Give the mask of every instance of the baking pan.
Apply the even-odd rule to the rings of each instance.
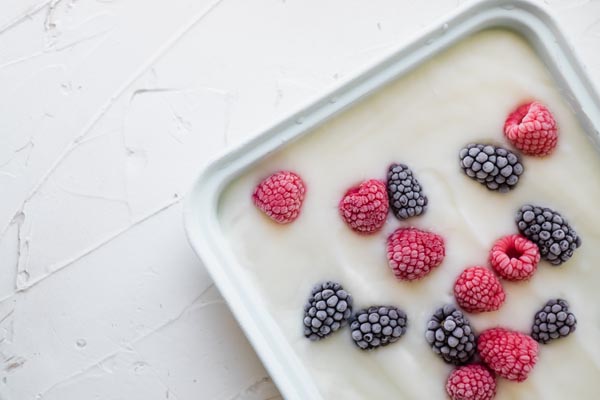
[[[222,192],[231,181],[246,171],[250,166],[294,140],[310,132],[315,127],[420,65],[425,61],[468,36],[488,28],[504,28],[517,32],[528,40],[555,79],[556,83],[584,129],[597,146],[600,123],[600,101],[584,71],[553,19],[540,7],[527,1],[511,1],[489,0],[466,6],[435,24],[416,38],[381,61],[365,70],[294,114],[257,134],[250,140],[225,153],[214,161],[200,174],[186,200],[184,215],[187,234],[191,245],[203,261],[241,326],[285,398],[302,400],[322,398],[314,384],[285,337],[281,334],[269,312],[261,307],[255,287],[240,278],[238,272],[242,267],[229,249],[229,245],[218,220],[218,207]]]

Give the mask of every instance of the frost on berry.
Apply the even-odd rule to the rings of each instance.
[[[565,218],[558,212],[546,207],[528,204],[521,207],[516,216],[516,221],[519,231],[528,239],[538,245],[541,258],[545,259],[553,265],[560,265],[569,260],[573,255],[576,249],[581,246],[582,241],[581,238]]]
[[[529,374],[537,362],[538,344],[532,337],[519,332],[513,331],[503,328],[493,328],[485,331],[479,336],[477,348],[482,359],[489,368],[500,376],[506,379],[520,382],[526,380]]]
[[[287,171],[281,171],[271,175],[258,184],[255,189],[252,196],[253,201],[257,208],[262,211],[275,222],[282,224],[286,224],[294,221],[298,216],[303,203],[306,189],[303,181],[297,174]]]
[[[537,245],[521,235],[514,234],[503,237],[497,240],[494,244],[490,252],[490,262],[493,268],[502,278],[513,281],[519,281],[529,279],[536,272],[538,263],[540,259],[540,252]]]
[[[446,384],[446,391],[452,400],[489,400],[493,399],[496,393],[496,383],[495,378],[491,372],[482,365],[473,364],[459,367],[452,372],[449,377]]]
[[[504,133],[508,140],[517,148],[527,155],[536,156],[545,156],[551,154],[556,147],[558,139],[557,126],[556,122],[553,116],[546,106],[535,101],[518,106],[506,119],[504,127]]]
[[[505,292],[500,282],[491,270],[478,266],[474,266],[466,269],[460,274],[455,283],[454,290],[455,297],[459,306],[468,312],[479,312],[494,311],[499,309],[505,301]]]
[[[445,247],[444,240],[441,236],[431,232],[420,230],[416,228],[399,228],[388,237],[387,244],[387,255],[389,265],[396,277],[401,280],[415,280],[423,278],[442,262],[445,256]]]
[[[347,324],[349,318],[351,317],[353,301],[352,297],[338,282],[327,281],[314,286],[304,307],[303,325],[305,337],[313,341],[324,339]]]
[[[376,232],[384,225],[387,215],[389,207],[388,197],[385,184],[378,180],[371,179],[366,181],[355,187],[350,188],[339,203],[339,211],[342,218],[349,227],[356,232],[366,234],[370,234]]]

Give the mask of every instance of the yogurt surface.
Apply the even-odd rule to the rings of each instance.
[[[499,379],[496,399],[595,399],[600,397],[600,266],[600,226],[597,208],[600,203],[600,159],[591,139],[587,137],[540,59],[522,37],[504,30],[491,30],[474,35],[392,83],[294,143],[255,165],[227,188],[220,202],[220,222],[243,269],[243,279],[260,290],[262,301],[316,383],[324,399],[445,399],[445,382],[452,368],[433,353],[424,338],[426,324],[435,310],[446,303],[454,303],[453,283],[463,268],[476,265],[489,266],[488,253],[495,239],[518,231],[513,217],[520,206],[528,202],[550,207],[560,212],[578,232],[584,242],[572,259],[559,268],[542,261],[535,276],[528,282],[503,282],[507,297],[500,311],[467,315],[476,333],[497,325],[529,333],[535,313],[551,298],[561,297],[568,300],[578,320],[577,330],[568,337],[540,347],[538,363],[526,382],[520,383]],[[510,148],[501,131],[506,117],[518,104],[536,98],[551,109],[559,127],[559,146],[549,158],[522,157],[525,170],[516,189],[507,194],[492,192],[462,173],[457,159],[460,148],[471,142],[499,144]],[[360,351],[352,341],[348,326],[320,342],[311,342],[304,337],[302,327],[303,306],[313,285],[324,280],[338,281],[353,295],[355,311],[373,305],[396,305],[408,314],[408,332],[397,343],[371,352]],[[393,162],[404,162],[412,168],[430,201],[426,214],[401,223],[390,214],[383,229],[372,236],[357,235],[346,226],[338,214],[338,203],[348,188],[368,178],[385,179],[387,168]],[[445,237],[447,254],[443,263],[422,281],[397,282],[388,266],[385,251],[386,237],[397,228],[410,226],[433,231]],[[255,208],[250,197],[255,186],[263,178],[279,170],[293,170],[303,178],[308,190],[300,217],[292,224],[281,226],[271,221]]]

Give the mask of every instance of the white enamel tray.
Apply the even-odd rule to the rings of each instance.
[[[222,190],[235,178],[246,171],[248,167],[295,139],[310,132],[313,128],[421,64],[426,60],[468,36],[488,28],[505,28],[518,32],[528,40],[544,62],[587,133],[593,137],[596,144],[600,125],[600,101],[590,82],[554,20],[543,10],[527,1],[487,0],[464,8],[441,21],[376,65],[365,70],[336,89],[287,118],[263,131],[252,139],[216,159],[200,175],[187,199],[185,210],[185,223],[190,242],[203,261],[247,336],[286,399],[308,400],[322,398],[289,344],[281,334],[268,311],[258,306],[257,288],[242,280],[237,272],[241,267],[232,253],[221,229],[217,213]]]

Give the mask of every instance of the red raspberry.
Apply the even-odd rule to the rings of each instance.
[[[480,266],[476,266],[465,269],[459,276],[454,285],[454,294],[459,306],[468,312],[481,312],[498,310],[505,301],[505,292],[499,280],[489,269]]]
[[[500,376],[507,379],[515,381],[524,381],[537,362],[538,344],[534,339],[529,336],[519,332],[513,331],[503,328],[493,328],[485,331],[478,337],[478,350],[483,361],[495,372]]]
[[[434,233],[420,230],[415,228],[399,228],[390,235],[387,240],[387,254],[389,265],[392,269],[397,279],[410,281],[420,279],[427,275],[431,270],[441,264],[445,255],[445,250],[444,239],[440,236]]]
[[[368,234],[378,231],[383,225],[386,219],[389,207],[388,198],[385,184],[378,180],[373,179],[362,182],[359,186],[350,188],[339,203],[339,210],[343,219],[350,228],[357,232]]]
[[[508,116],[505,122],[504,129],[505,135],[511,143],[525,154],[533,156],[545,156],[551,153],[556,147],[558,138],[556,121],[548,109],[541,103],[535,101],[520,106]]]
[[[305,186],[303,181],[297,174],[287,171],[280,171],[266,178],[256,187],[252,196],[254,204],[268,216],[273,220],[281,224],[286,224],[295,220],[298,216],[304,199],[305,191]]]
[[[501,238],[495,242],[490,252],[490,261],[493,268],[502,278],[513,281],[517,281],[529,279],[535,273],[540,257],[540,252],[538,246],[521,235],[515,234]]]
[[[452,400],[489,400],[493,399],[496,393],[496,383],[495,378],[491,372],[483,366],[474,364],[465,366],[459,367],[452,372],[447,380],[446,391]]]

